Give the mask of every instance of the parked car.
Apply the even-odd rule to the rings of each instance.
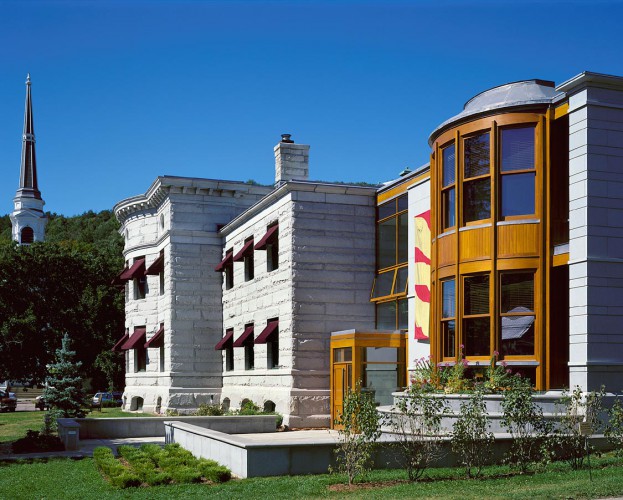
[[[122,396],[122,392],[98,392],[92,397],[91,404],[92,407],[96,407],[109,402],[114,403],[118,406],[121,406],[123,403]]]
[[[35,408],[36,408],[42,411],[46,409],[49,409],[49,406],[45,400],[44,396],[40,395],[35,398]]]
[[[8,392],[4,389],[0,389],[0,411],[12,411],[12,412],[16,411],[17,399],[14,392]]]

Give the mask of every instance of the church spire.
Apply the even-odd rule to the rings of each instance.
[[[32,197],[37,199],[41,199],[41,194],[38,188],[35,148],[35,142],[33,115],[32,107],[30,74],[28,74],[26,81],[26,93],[22,147],[20,177],[20,182],[17,195]]]
[[[20,244],[28,244],[39,241],[45,241],[45,227],[48,219],[43,211],[44,202],[38,188],[37,171],[35,151],[35,139],[32,107],[30,73],[26,81],[26,96],[23,133],[22,140],[22,148],[19,185],[14,200],[14,210],[10,215],[13,239]]]

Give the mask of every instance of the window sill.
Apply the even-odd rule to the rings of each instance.
[[[498,227],[499,226],[511,225],[524,224],[538,224],[540,223],[540,219],[532,218],[520,218],[518,219],[508,219],[497,222]]]

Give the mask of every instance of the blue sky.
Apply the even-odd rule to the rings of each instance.
[[[417,168],[429,159],[428,134],[441,122],[459,112],[470,97],[492,86],[523,79],[540,78],[562,82],[584,70],[623,75],[622,1],[434,1],[213,2],[205,1],[0,1],[0,214],[9,213],[18,182],[26,72],[31,73],[40,188],[48,210],[67,215],[109,208],[123,198],[144,192],[159,174],[274,182],[274,147],[282,133],[290,133],[296,142],[310,144],[310,177],[315,180],[380,182],[393,178],[405,167]]]

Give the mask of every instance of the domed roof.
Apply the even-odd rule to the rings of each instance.
[[[471,116],[497,109],[544,104],[550,104],[555,96],[561,93],[556,90],[554,82],[535,79],[504,84],[485,91],[467,101],[462,112],[439,125],[431,134],[429,138],[429,144],[431,144],[440,131],[452,123],[459,121]]]

